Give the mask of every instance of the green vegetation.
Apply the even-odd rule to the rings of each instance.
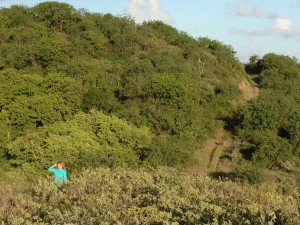
[[[299,152],[300,148],[299,135],[299,127],[300,121],[298,116],[300,111],[299,96],[300,65],[296,60],[285,56],[272,54],[267,54],[261,59],[257,61],[256,67],[260,72],[257,78],[261,87],[261,92],[259,97],[253,100],[246,105],[242,107],[237,116],[238,124],[236,134],[245,141],[242,148],[244,153],[255,163],[271,169],[279,170],[292,171],[299,165]]]
[[[1,194],[0,219],[5,224],[84,224],[295,224],[299,217],[299,210],[300,120],[300,65],[297,59],[271,53],[260,58],[252,56],[245,66],[238,61],[232,48],[218,41],[203,37],[196,39],[159,21],[153,21],[137,24],[130,18],[99,14],[75,9],[69,4],[49,1],[30,8],[18,5],[0,9],[0,190]],[[59,191],[50,181],[46,168],[59,160],[65,161],[71,178],[69,186]],[[231,138],[235,138],[234,144],[225,147],[221,136],[215,151],[200,149],[222,129],[226,130],[229,145]],[[225,180],[216,181],[206,175],[190,176],[184,169],[191,165]],[[240,86],[246,82],[259,86],[259,97],[245,98],[245,90]],[[215,171],[222,156],[231,166],[230,170]],[[209,159],[206,166],[196,165]]]
[[[25,162],[34,166],[32,159],[22,153],[35,151],[23,149],[23,145],[30,136],[35,135],[34,143],[43,142],[46,136],[41,134],[42,130],[48,135],[50,127],[56,126],[57,130],[63,130],[77,114],[84,112],[89,117],[89,112],[93,109],[107,115],[113,115],[135,127],[148,127],[151,141],[149,146],[132,151],[140,164],[179,166],[191,160],[197,144],[212,136],[224,124],[221,118],[232,116],[241,93],[238,88],[239,77],[246,76],[243,67],[234,56],[233,50],[219,42],[205,38],[195,39],[161,22],[153,21],[137,25],[129,18],[78,11],[66,3],[44,2],[32,8],[17,6],[1,9],[2,26],[0,30],[1,44],[0,98],[1,116],[0,151],[10,165],[10,169],[21,167]],[[40,159],[46,151],[50,156],[53,149],[49,149],[47,144],[43,143],[37,160],[41,160],[40,168],[46,167],[47,162]],[[85,151],[85,141],[76,145],[77,152]],[[67,145],[57,152],[64,151],[65,156],[71,155],[66,151],[73,151],[75,147],[69,149]],[[108,142],[111,148],[115,149],[115,143],[106,140],[106,135],[99,142]],[[95,135],[91,133],[82,140],[93,140]],[[126,130],[124,136],[132,135],[130,130]],[[101,143],[95,150],[100,152]],[[76,128],[69,129],[75,134]]]
[[[1,193],[0,198],[2,204],[0,208],[0,216],[4,223],[11,224],[146,224],[258,224],[297,224],[299,217],[297,196],[296,189],[289,189],[283,194],[280,188],[291,186],[290,180],[284,180],[284,187],[280,187],[274,184],[262,185],[257,187],[246,184],[237,185],[230,181],[219,181],[213,180],[206,176],[189,176],[170,168],[159,168],[151,172],[147,172],[141,169],[136,171],[131,170],[98,168],[86,170],[79,174],[73,175],[69,185],[60,190],[48,179],[36,180],[34,186],[28,187],[19,174],[9,174],[7,179],[14,178],[13,183],[0,186]]]

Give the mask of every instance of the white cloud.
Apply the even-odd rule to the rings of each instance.
[[[144,0],[132,0],[134,1],[130,1],[126,7],[126,12],[131,16],[137,21],[142,21],[144,20],[143,9],[144,8],[146,8],[146,4],[145,4]]]
[[[125,9],[127,14],[134,18],[137,23],[140,23],[144,21],[151,20],[159,20],[168,23],[170,22],[170,18],[168,14],[163,12],[161,12],[158,0],[129,0],[129,1]]]
[[[275,20],[275,22],[272,27],[274,30],[281,31],[286,31],[291,30],[292,21],[287,19],[279,18]]]
[[[271,12],[269,13],[264,13],[262,9],[256,6],[251,9],[247,6],[247,0],[242,0],[236,4],[227,5],[231,11],[235,16],[246,17],[253,17],[266,20],[270,20],[271,22],[270,24],[259,30],[250,31],[243,28],[234,28],[230,30],[230,34],[235,35],[260,36],[274,36],[286,38],[290,38],[299,37],[300,31],[293,28],[292,25],[292,20],[287,19],[282,17],[276,13]]]
[[[252,7],[254,8],[249,8],[246,1],[244,0],[243,0],[235,4],[227,4],[227,8],[229,9],[231,13],[237,16],[246,17],[262,17],[263,15],[263,11],[260,7],[256,6]]]
[[[295,30],[292,26],[292,21],[288,19],[280,18],[276,18],[278,19],[275,19],[273,24],[269,29],[271,33],[276,34],[279,36],[287,38],[290,38],[295,37],[299,35],[299,31]]]
[[[272,20],[272,25],[266,26],[260,30],[251,31],[243,29],[231,29],[230,32],[231,35],[236,35],[255,36],[274,36],[286,38],[292,38],[299,37],[300,32],[292,27],[292,21],[287,19],[282,18],[278,18],[274,20]]]

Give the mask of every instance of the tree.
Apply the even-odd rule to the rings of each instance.
[[[4,132],[3,138],[7,138],[7,132],[10,132],[10,139],[12,140],[21,135],[28,129],[35,129],[38,127],[51,124],[57,121],[65,120],[80,110],[82,94],[81,83],[70,77],[63,77],[57,74],[52,74],[47,77],[43,77],[39,75],[34,75],[24,74],[14,71],[4,70],[0,75],[0,89],[1,93],[0,98],[1,115],[6,127],[10,129]]]
[[[43,68],[47,68],[53,66],[57,65],[55,64],[61,63],[65,61],[69,58],[68,55],[68,49],[69,43],[59,39],[47,38],[43,38],[39,40],[38,39],[38,43],[33,51],[34,51],[34,57],[36,62]]]
[[[139,45],[143,39],[137,32],[137,28],[135,24],[133,19],[126,17],[115,17],[110,14],[106,14],[102,16],[97,15],[92,17],[95,22],[97,30],[99,30],[106,38],[110,44],[111,49],[118,55],[124,54],[126,57],[133,54],[139,49]]]
[[[60,159],[65,161],[73,170],[79,170],[85,167],[97,167],[106,165],[111,167],[120,166],[126,166],[135,167],[139,162],[139,152],[143,149],[149,147],[152,141],[152,136],[148,128],[144,127],[137,128],[114,116],[107,116],[100,112],[92,110],[89,114],[79,113],[72,119],[65,122],[58,122],[51,125],[43,127],[33,132],[28,132],[23,136],[10,143],[6,152],[10,162],[21,169],[24,164],[32,168],[46,169],[48,165]]]
[[[154,36],[159,39],[161,39],[167,42],[168,43],[175,43],[176,38],[179,36],[178,30],[173,27],[164,23],[161,21],[147,21],[149,22],[144,22],[140,27],[140,29],[147,31],[147,33],[148,33]]]
[[[257,99],[259,100],[255,100],[251,101],[248,105],[242,107],[238,115],[239,124],[241,125],[242,129],[250,131],[251,130],[258,130],[262,131],[265,129],[276,129],[278,125],[277,122],[278,114],[277,110],[271,103],[263,101],[262,99]]]
[[[246,69],[247,73],[252,74],[259,74],[261,72],[259,67],[260,63],[260,59],[258,55],[254,55],[250,57],[248,62],[245,66],[245,71]]]
[[[219,41],[215,40],[212,40],[206,37],[204,37],[198,39],[200,49],[210,52],[212,54],[217,57],[218,61],[225,65],[239,68],[240,66],[238,61],[235,55],[236,53],[233,48],[232,46],[223,44]]]
[[[43,22],[47,25],[46,26],[52,29],[56,30],[60,32],[66,32],[71,25],[72,24],[78,22],[80,19],[80,14],[70,5],[66,3],[62,3],[51,1],[47,1],[49,2],[44,2],[37,5],[32,9],[34,18],[36,22]]]
[[[7,12],[7,13],[9,20],[10,21],[5,24],[8,28],[20,27],[27,26],[30,24],[31,20],[30,10],[28,7],[21,5],[12,5]]]

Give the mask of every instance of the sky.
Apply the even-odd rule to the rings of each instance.
[[[295,57],[300,61],[300,0],[63,0],[59,1],[67,3],[78,9],[84,9],[93,13],[100,13],[104,14],[109,13],[116,16],[129,16],[135,19],[136,23],[140,23],[150,20],[160,20],[174,27],[178,30],[186,33],[195,38],[205,37],[219,41],[226,45],[230,45],[236,52],[236,56],[240,61],[244,63],[248,62],[249,58],[254,55],[261,57],[268,53],[273,53]],[[15,4],[24,5],[31,7],[45,1],[41,0],[0,0],[0,7],[5,8]]]

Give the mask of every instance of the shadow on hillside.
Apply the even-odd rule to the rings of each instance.
[[[226,118],[221,118],[225,123],[224,130],[225,130],[230,133],[233,134],[234,134],[235,130],[235,128],[238,124],[235,118],[233,117],[224,117]]]
[[[233,172],[211,172],[210,174],[209,172],[209,176],[212,178],[220,180],[228,180],[232,178],[233,176]]]

